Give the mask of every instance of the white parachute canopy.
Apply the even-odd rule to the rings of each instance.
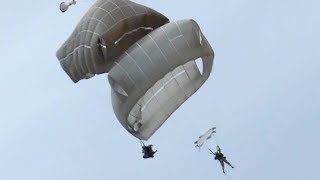
[[[212,137],[213,133],[216,133],[215,128],[216,130],[216,127],[212,127],[214,128],[209,129],[206,133],[200,136],[199,135],[199,139],[193,143],[197,145],[194,147],[198,147],[200,149],[206,141]]]

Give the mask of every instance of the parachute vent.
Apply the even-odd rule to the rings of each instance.
[[[195,60],[196,64],[201,75],[203,75],[203,60],[200,58],[199,58]]]

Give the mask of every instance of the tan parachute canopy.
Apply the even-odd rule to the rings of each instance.
[[[139,139],[146,140],[150,138],[170,116],[173,112],[199,89],[208,78],[212,70],[214,53],[209,43],[194,20],[183,20],[169,23],[168,19],[159,13],[147,7],[125,0],[98,0],[82,19],[70,37],[57,52],[57,56],[63,68],[74,82],[91,77],[96,74],[108,72],[108,77],[112,92],[112,104],[116,117],[126,130]],[[202,61],[203,70],[199,69],[196,62],[199,57]]]
[[[191,20],[184,20],[182,21],[172,22],[161,27],[150,33],[130,47],[122,56],[117,59],[116,64],[109,72],[109,81],[112,88],[112,101],[114,110],[117,117],[124,127],[135,136],[140,139],[147,140],[167,119],[175,110],[193,94],[198,90],[209,76],[212,68],[213,60],[213,52],[208,42],[201,32],[195,21]],[[203,72],[200,72],[195,60],[201,56],[203,63]]]
[[[151,31],[170,21],[165,16],[147,7],[127,0],[97,0],[93,6],[88,11],[78,24],[74,31],[68,39],[57,52],[57,56],[63,68],[73,81],[77,82],[82,79],[90,78],[96,74],[104,73],[109,71],[116,57],[120,55],[136,41]]]

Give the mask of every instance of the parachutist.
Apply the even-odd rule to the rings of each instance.
[[[211,154],[215,155],[215,160],[218,160],[220,163],[222,167],[223,173],[225,173],[224,167],[224,163],[228,164],[230,167],[234,168],[226,159],[226,158],[222,152],[221,151],[220,147],[218,145],[217,147],[217,151],[213,153],[210,149],[209,149],[211,152]]]
[[[142,153],[144,153],[143,158],[146,158],[144,159],[149,158],[153,158],[155,153],[157,152],[157,150],[153,151],[152,147],[153,145],[152,144],[147,146],[143,145],[142,148]]]

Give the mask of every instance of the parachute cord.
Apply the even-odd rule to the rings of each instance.
[[[141,139],[140,141],[141,147],[144,147],[145,145],[143,141]]]
[[[212,153],[214,153],[207,145],[203,145],[205,146],[205,149],[206,147],[208,151],[209,149],[209,154],[215,155]]]
[[[219,144],[218,138],[218,134],[216,132],[216,136],[213,136],[214,141],[216,146],[220,145]]]
[[[214,155],[214,153],[210,148],[206,148],[210,151],[210,154]]]
[[[214,140],[216,146],[217,146],[221,143],[219,143],[219,138],[218,138],[220,133],[220,129],[217,129],[217,130],[213,136],[213,140]],[[217,120],[217,126],[216,127],[220,126],[219,125],[219,123]]]

